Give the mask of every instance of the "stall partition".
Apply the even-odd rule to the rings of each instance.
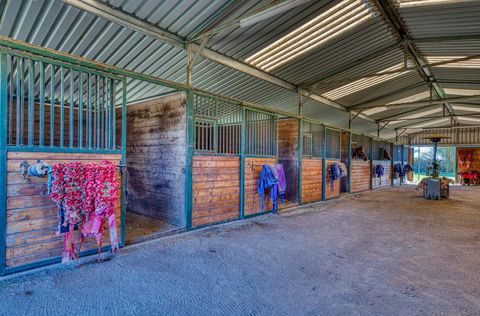
[[[372,177],[371,172],[372,168],[371,157],[371,138],[366,136],[352,133],[351,140],[351,151],[350,174],[350,192],[355,193],[369,190],[371,185]]]
[[[324,173],[323,170],[323,166],[325,131],[324,126],[317,124],[304,121],[302,123],[302,144],[301,181],[301,200],[302,204],[317,202],[322,200],[322,194],[323,190],[322,186]]]
[[[377,189],[383,187],[391,186],[392,182],[392,171],[391,144],[385,141],[373,140],[372,143],[372,188]]]
[[[335,198],[340,196],[340,189],[341,179],[340,175],[335,174],[335,168],[332,167],[335,165],[339,166],[341,162],[341,131],[329,128],[327,128],[325,132],[325,169],[326,173],[325,194],[325,199],[330,199]]]
[[[119,230],[120,244],[124,243],[124,215],[125,205],[123,168],[125,153],[125,78],[106,73],[99,69],[79,65],[55,58],[55,54],[51,53],[49,58],[15,50],[1,51],[0,56],[1,107],[2,128],[0,132],[2,152],[0,168],[3,189],[0,198],[2,205],[2,236],[0,240],[0,274],[11,273],[60,261],[64,244],[63,238],[56,237],[55,233],[59,228],[58,206],[49,197],[47,176],[26,171],[29,167],[45,165],[51,167],[59,163],[96,163],[106,160],[114,163],[118,167],[116,178],[118,192],[115,211],[116,225]],[[95,240],[88,238],[81,253],[95,252],[97,246]],[[102,235],[103,244],[107,247],[110,239],[108,232]],[[118,142],[115,128],[116,124],[120,125],[122,134]],[[76,229],[72,240],[78,245],[80,236]],[[118,112],[123,113],[117,117]]]

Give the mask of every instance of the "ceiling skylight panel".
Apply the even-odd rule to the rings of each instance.
[[[371,115],[375,114],[388,110],[388,108],[384,106],[382,106],[378,107],[372,108],[361,112],[364,114],[367,115]]]
[[[435,64],[433,63],[452,61],[451,63],[444,64],[436,66],[433,67],[452,68],[473,68],[475,69],[480,68],[480,58],[472,58],[472,59],[455,62],[454,61],[454,60],[463,58],[467,58],[469,56],[428,56],[426,57],[429,62],[430,63]]]
[[[298,28],[246,59],[247,62],[257,67],[268,71],[272,70],[301,55],[323,43],[343,33],[370,18],[374,16],[374,12],[361,0],[344,0]]]
[[[480,106],[471,105],[473,106],[469,107],[471,106],[462,106],[454,105],[453,108],[454,110],[459,111],[476,112],[480,112]]]
[[[465,121],[474,122],[478,122],[476,123],[480,122],[480,118],[470,117],[465,117],[459,116],[458,119]]]
[[[463,89],[449,88],[445,88],[444,90],[446,94],[453,95],[467,96],[480,95],[480,90],[470,89]]]
[[[409,126],[411,128],[420,128],[435,125],[441,123],[447,122],[451,119],[447,117],[427,122],[425,122]]]
[[[399,103],[403,103],[414,102],[419,101],[430,97],[430,93],[429,91],[425,91],[420,93],[403,98],[389,103],[387,103],[387,105]]]
[[[403,117],[401,118],[408,119],[412,119],[421,118],[425,116],[426,116],[440,112],[443,112],[443,108],[441,107],[437,107],[439,108],[431,109],[433,110],[423,111],[423,112],[410,115]]]
[[[340,87],[327,92],[322,95],[326,97],[332,99],[338,99],[343,97],[365,89],[379,84],[397,77],[403,75],[406,71],[404,72],[392,73],[378,76],[374,77],[369,77],[360,79]],[[378,73],[388,72],[402,69],[403,63],[392,66],[392,67],[385,69]]]

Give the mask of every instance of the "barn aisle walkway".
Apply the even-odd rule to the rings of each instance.
[[[91,260],[76,267],[54,268],[0,282],[0,314],[71,315],[127,314],[150,315],[311,315],[333,314],[382,315],[471,315],[480,312],[480,218],[479,187],[454,187],[449,201],[426,201],[411,187],[385,189],[375,194],[365,193],[314,207],[304,207],[305,213],[263,217],[175,237],[171,237],[129,247],[119,255],[98,263]]]

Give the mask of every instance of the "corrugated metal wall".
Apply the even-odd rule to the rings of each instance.
[[[432,145],[431,140],[422,138],[427,137],[433,133],[438,133],[450,137],[446,139],[442,139],[440,143],[442,145],[480,145],[480,127],[476,127],[474,128],[468,128],[444,129],[440,129],[428,130],[410,135],[409,143],[412,145]]]

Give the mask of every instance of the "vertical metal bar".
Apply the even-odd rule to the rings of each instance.
[[[19,140],[18,144],[23,146],[24,140],[24,95],[25,91],[24,82],[24,59],[20,57],[20,64],[18,69],[19,75],[19,87],[20,85],[19,92],[19,98],[17,98],[17,102],[19,103],[19,111],[17,111],[17,116],[19,116],[19,127],[17,131],[19,134]]]
[[[40,62],[40,66],[39,70],[40,72],[39,93],[39,146],[42,147],[44,146],[44,127],[45,105],[45,66],[43,62]]]
[[[242,107],[241,110],[241,128],[240,151],[240,219],[244,219],[245,215],[245,200],[244,202],[245,196],[245,162],[246,128],[246,109]]]
[[[327,147],[327,130],[325,126],[323,126],[323,143],[322,162],[322,201],[326,200],[326,191],[327,187],[326,178],[326,167],[327,159],[326,161]]]
[[[64,111],[65,105],[65,98],[64,94],[65,86],[65,82],[64,84],[65,78],[64,70],[63,65],[60,69],[60,121],[60,148],[64,148],[64,125],[65,115]]]
[[[110,89],[109,80],[108,78],[104,78],[105,82],[105,106],[104,104],[105,112],[105,144],[104,148],[110,148],[110,106],[109,108],[110,100]]]
[[[0,275],[4,275],[6,266],[6,228],[7,200],[7,156],[7,114],[7,77],[8,73],[7,66],[7,58],[5,53],[0,53],[0,232]]]
[[[50,96],[50,143],[50,147],[54,147],[54,142],[55,138],[54,131],[55,108],[55,67],[52,63],[50,66],[50,89],[51,87]]]
[[[121,201],[121,245],[124,246],[125,244],[125,237],[126,233],[125,229],[126,219],[126,184],[126,146],[127,140],[126,136],[127,130],[126,132],[127,127],[126,120],[127,114],[126,107],[127,97],[127,93],[126,78],[122,83],[122,120],[121,124],[122,128],[121,145],[121,158],[122,178]]]
[[[73,149],[74,143],[74,73],[73,69],[70,69],[69,73],[69,77],[70,81],[69,86],[70,93],[69,100],[69,147]]]
[[[78,101],[78,139],[77,144],[78,148],[83,148],[83,126],[84,122],[83,115],[83,107],[84,109],[83,102],[83,72],[80,71],[78,77],[78,94],[79,92]]]
[[[115,149],[116,145],[116,120],[117,122],[116,115],[116,95],[115,82],[112,78],[111,83],[111,99],[112,105],[111,103],[112,111],[112,136],[111,149]]]
[[[87,128],[86,134],[87,132],[87,142],[86,146],[90,149],[92,148],[92,75],[88,72],[87,79],[87,120],[86,124]]]
[[[28,146],[33,146],[34,144],[34,110],[35,112],[34,103],[34,62],[31,58],[28,64]]]
[[[185,167],[185,196],[184,207],[185,227],[189,230],[192,226],[192,173],[193,151],[193,134],[194,136],[193,127],[193,117],[194,95],[192,90],[189,90],[185,93],[187,94],[186,105],[187,138],[186,162]]]
[[[8,68],[10,72],[9,75],[9,87],[8,85],[9,93],[8,118],[8,144],[13,144],[13,97],[14,75],[15,71],[14,64],[14,56],[12,55],[8,55],[9,66]]]
[[[102,76],[102,89],[101,94],[102,92],[101,105],[101,127],[100,131],[102,136],[101,139],[101,148],[104,149],[106,145],[106,93],[105,84],[106,78]]]

